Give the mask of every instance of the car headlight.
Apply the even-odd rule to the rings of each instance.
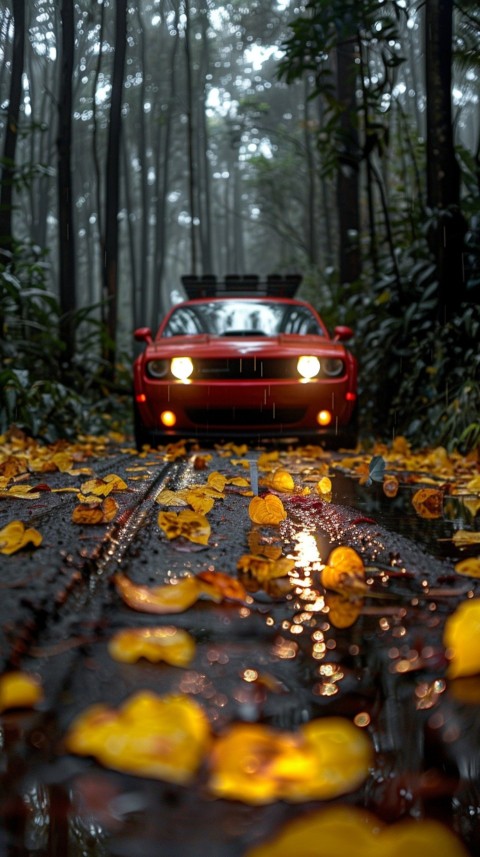
[[[170,369],[172,374],[179,380],[187,380],[193,372],[193,361],[188,357],[175,357],[171,359]]]
[[[308,355],[299,357],[297,364],[297,370],[302,377],[306,379],[311,379],[318,375],[320,371],[320,362],[316,356]]]
[[[155,378],[160,378],[164,377],[167,373],[168,369],[168,362],[165,360],[149,360],[146,365],[146,372],[148,377]]]
[[[336,377],[342,374],[344,370],[344,364],[342,359],[336,358],[330,358],[322,361],[322,367],[326,375],[332,377]]]

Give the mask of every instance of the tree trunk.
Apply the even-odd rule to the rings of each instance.
[[[3,161],[1,174],[0,197],[0,261],[5,262],[10,261],[13,247],[12,219],[13,190],[15,174],[15,161],[18,136],[18,125],[22,95],[22,78],[24,67],[25,37],[25,0],[12,0],[14,28],[13,47],[10,82],[10,88],[3,153]]]
[[[185,0],[185,46],[187,89],[187,138],[189,173],[188,185],[189,189],[190,221],[191,273],[197,274],[197,230],[196,183],[196,167],[194,153],[194,115],[193,76],[191,46],[191,25],[189,0]]]
[[[312,121],[310,113],[310,88],[309,77],[305,75],[304,84],[304,141],[308,182],[306,191],[307,195],[306,214],[306,233],[307,255],[309,264],[315,266],[318,264],[319,250],[316,233],[316,209],[317,211],[316,192],[317,180],[315,158],[312,143],[312,133],[311,129]]]
[[[338,45],[336,51],[336,62],[337,100],[343,108],[340,121],[339,162],[337,178],[337,202],[339,221],[339,273],[340,283],[350,283],[358,279],[360,275],[359,232],[360,228],[359,205],[359,152],[358,131],[356,125],[356,87],[357,67],[355,63],[355,43],[353,38]]]
[[[58,205],[59,237],[59,299],[61,311],[60,326],[60,338],[64,346],[63,358],[68,369],[75,354],[75,334],[74,313],[76,306],[75,234],[73,218],[73,195],[71,161],[72,133],[72,81],[74,58],[74,0],[63,0],[61,8],[62,36],[61,72],[59,103],[59,121],[57,145],[58,153]]]
[[[465,296],[465,282],[463,268],[464,237],[466,230],[466,224],[460,209],[460,173],[455,154],[451,104],[453,0],[425,0],[425,45],[427,112],[427,203],[434,215],[429,234],[429,243],[436,260],[438,285],[438,321],[445,322],[452,318]]]
[[[119,201],[120,148],[122,121],[121,116],[127,28],[127,0],[116,0],[115,51],[112,78],[107,164],[106,169],[105,228],[104,277],[104,288],[107,301],[107,342],[105,352],[108,367],[107,378],[113,382],[115,375],[116,349],[116,331],[118,296],[118,223]]]

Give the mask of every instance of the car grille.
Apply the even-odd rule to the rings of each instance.
[[[186,415],[194,424],[215,427],[233,427],[237,426],[264,427],[277,425],[293,425],[304,419],[306,408],[295,408],[283,409],[279,408],[262,410],[245,409],[233,407],[222,409],[194,408],[186,409]]]
[[[235,357],[231,358],[194,358],[195,369],[194,380],[213,380],[238,379],[236,380],[298,378],[298,373],[296,368],[298,358],[277,358]]]

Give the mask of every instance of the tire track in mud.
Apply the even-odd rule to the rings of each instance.
[[[92,623],[94,614],[102,610],[102,599],[106,598],[109,574],[118,567],[127,551],[147,520],[159,491],[176,480],[188,464],[184,461],[166,463],[142,491],[136,492],[133,501],[122,510],[112,525],[101,534],[97,526],[86,535],[95,539],[94,548],[64,549],[45,538],[48,556],[39,561],[39,553],[32,553],[27,559],[20,555],[8,558],[9,580],[0,582],[0,669],[16,668],[32,647],[41,647],[42,636],[51,637],[53,627],[57,633],[58,624],[62,623],[62,634],[69,633],[65,620],[69,613],[73,625],[78,624],[80,612],[87,611]],[[45,531],[65,531],[65,542],[72,535],[71,524],[68,519],[76,499],[69,495],[61,495],[62,499],[57,501],[55,496],[55,503],[47,509],[34,512],[29,518],[29,526],[40,526]],[[96,469],[96,475],[113,471],[110,461]],[[88,528],[78,529],[78,538],[80,543]],[[58,517],[61,512],[63,519],[59,524]],[[68,606],[74,601],[74,609]],[[60,546],[64,539],[59,538]]]

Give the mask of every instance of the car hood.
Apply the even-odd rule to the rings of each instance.
[[[146,359],[168,359],[174,356],[194,356],[200,358],[246,356],[268,357],[309,354],[322,354],[323,356],[340,357],[345,354],[345,347],[340,343],[333,342],[325,337],[289,334],[284,334],[273,337],[260,336],[218,337],[203,334],[196,336],[180,336],[158,340],[147,346],[145,354]]]

